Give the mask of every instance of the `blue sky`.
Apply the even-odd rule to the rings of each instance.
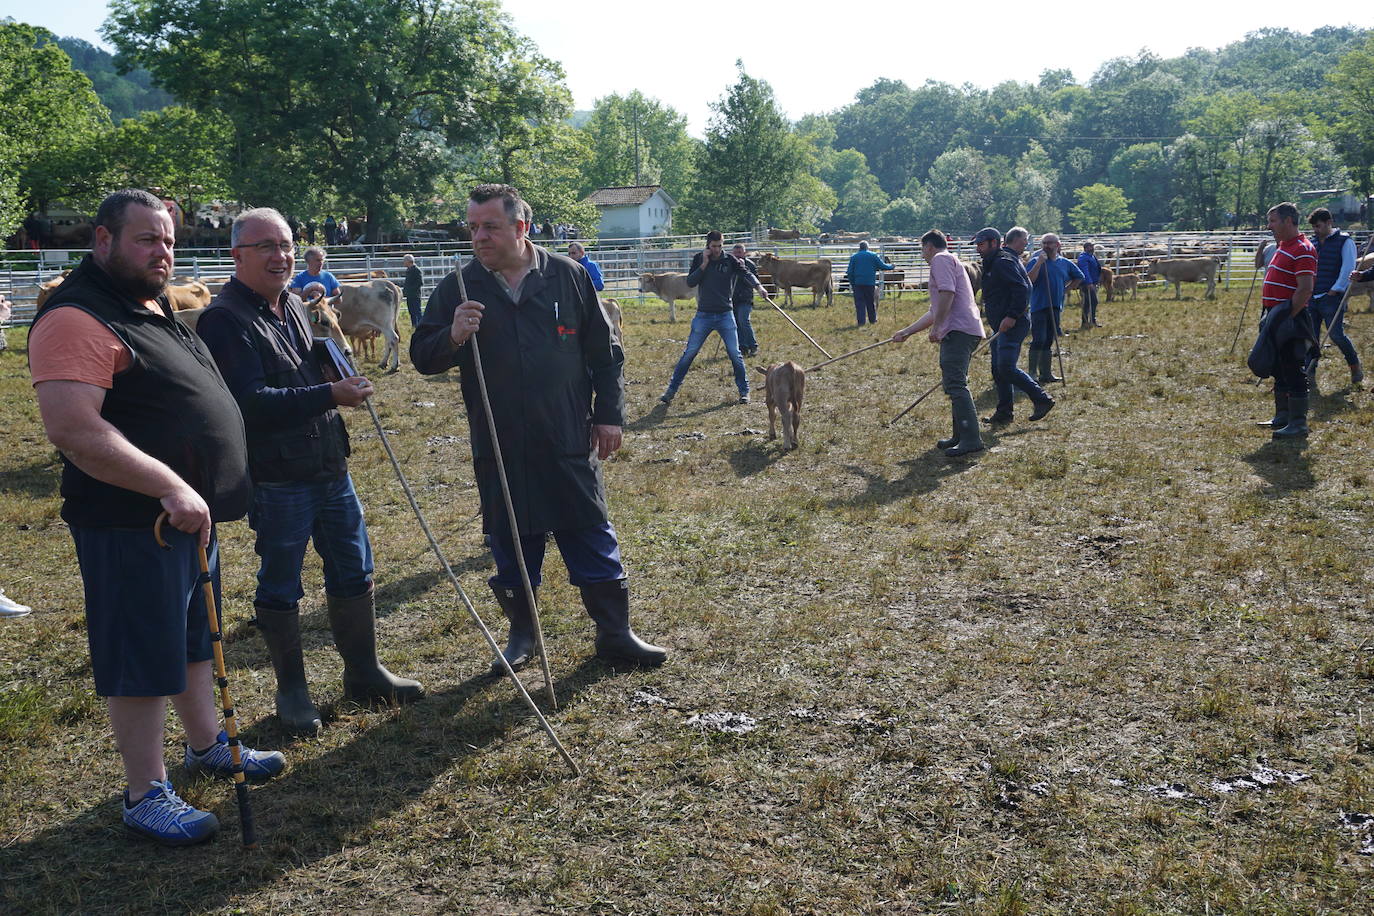
[[[857,5],[767,0],[738,4],[647,3],[642,0],[598,0],[594,3],[504,0],[503,5],[518,30],[537,43],[544,54],[563,63],[577,108],[588,109],[599,96],[638,89],[688,115],[690,132],[700,137],[710,116],[709,104],[719,99],[735,78],[735,60],[742,59],[749,74],[769,81],[789,118],[833,110],[848,103],[860,89],[882,76],[918,85],[929,79],[988,87],[1007,80],[1034,81],[1043,70],[1067,68],[1085,82],[1104,61],[1148,48],[1162,57],[1178,56],[1190,47],[1218,48],[1260,27],[1281,27],[1306,32],[1323,25],[1347,25],[1353,20],[1350,5],[1306,5],[1268,0],[1241,5],[1156,0],[1085,5],[1078,12],[1071,4],[917,4],[887,0]],[[106,15],[106,0],[0,0],[0,19],[7,16],[101,44],[98,30]]]

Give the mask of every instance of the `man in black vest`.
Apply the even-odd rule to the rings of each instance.
[[[1307,220],[1313,228],[1312,242],[1317,250],[1318,263],[1310,305],[1317,330],[1320,336],[1321,326],[1315,319],[1319,319],[1329,328],[1330,339],[1340,350],[1348,363],[1352,385],[1360,385],[1364,376],[1359,358],[1354,346],[1344,331],[1344,314],[1339,314],[1350,274],[1354,270],[1357,259],[1355,243],[1347,232],[1334,228],[1332,216],[1327,208],[1322,207],[1312,211]],[[1313,346],[1309,351],[1305,368],[1309,381],[1309,388],[1315,390],[1320,349]]]
[[[187,732],[184,764],[189,771],[231,776],[230,750],[219,727],[211,677],[211,647],[197,548],[206,548],[213,587],[219,591],[219,561],[214,523],[242,518],[250,500],[245,437],[239,411],[205,346],[173,319],[164,291],[172,272],[173,225],[163,204],[146,191],[124,190],[107,197],[96,215],[92,252],[55,292],[35,319],[29,341],[30,367],[47,436],[63,455],[62,513],[74,541],[85,591],[87,628],[97,692],[104,697],[127,777],[122,820],[131,830],[169,845],[187,845],[208,839],[218,828],[215,816],[181,801],[167,779],[162,753],[167,700],[169,696]],[[245,750],[246,775],[257,782],[275,776],[286,765],[281,753]],[[170,516],[162,531],[170,549],[157,547],[152,526],[164,510]]]
[[[640,640],[630,627],[628,588],[615,530],[609,523],[601,464],[621,446],[624,411],[623,351],[616,342],[587,272],[579,262],[531,244],[528,235],[533,215],[515,187],[483,184],[472,190],[466,216],[473,231],[474,259],[438,283],[410,346],[411,359],[422,374],[437,374],[457,365],[467,414],[483,519],[498,572],[488,582],[512,627],[504,655],[514,669],[526,665],[536,653],[533,618],[524,590],[477,377],[471,338],[477,341],[519,529],[518,542],[534,587],[538,587],[547,534],[552,533],[587,612],[596,624],[595,654],[602,659],[641,665],[660,665],[668,652]]]
[[[200,318],[197,330],[212,353],[243,414],[253,492],[249,518],[261,562],[255,599],[257,624],[265,637],[277,679],[276,705],[279,717],[292,732],[310,734],[320,729],[320,715],[309,698],[300,638],[299,601],[304,596],[300,573],[308,540],[323,559],[329,621],[335,644],[344,662],[344,694],[349,700],[408,702],[424,695],[420,683],[393,675],[377,661],[372,554],[361,506],[347,470],[348,437],[337,406],[358,406],[374,392],[370,382],[360,376],[327,383],[313,352],[309,320],[300,299],[287,290],[295,261],[291,231],[277,210],[262,208],[246,211],[234,223],[231,242],[236,272]]]

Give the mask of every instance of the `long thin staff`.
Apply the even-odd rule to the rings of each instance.
[[[892,342],[891,337],[878,342],[843,354],[811,367],[805,371],[812,372],[836,362],[843,360],[858,354]]]
[[[1061,335],[1060,315],[1061,309],[1055,309],[1052,315],[1054,322],[1054,348],[1060,371],[1060,382],[1066,389],[1067,381],[1059,339]],[[1047,291],[1048,289],[1048,276],[1047,278]]]
[[[1259,276],[1258,272],[1252,276],[1252,281],[1246,296],[1240,316],[1237,329],[1230,348],[1228,352],[1228,356],[1233,355],[1240,335],[1243,329],[1245,317],[1248,311],[1248,306]]]
[[[760,293],[766,301],[782,314],[785,319],[795,328],[806,337],[807,340],[829,359],[832,355],[827,351],[798,324],[775,302],[765,294]]]
[[[204,602],[207,614],[213,653],[214,671],[219,691],[226,735],[231,757],[232,773],[240,820],[243,846],[247,849],[254,849],[258,847],[245,775],[242,751],[238,733],[235,709],[230,693],[222,646],[222,637],[217,606],[210,574],[206,549],[197,542],[200,573],[198,580],[202,586]],[[161,532],[163,523],[170,515],[165,510],[158,517],[154,526],[154,538],[161,548],[170,549]]]
[[[375,408],[370,399],[365,401],[383,446],[412,509],[416,516],[434,554],[473,621],[488,643],[490,648],[523,699],[556,749],[577,776],[582,776],[581,769],[565,748],[544,716],[532,699],[504,656],[498,643],[476,610],[452,569],[433,534],[393,451]]]
[[[923,401],[943,384],[943,380],[930,387],[909,406],[891,420],[887,422],[886,426],[890,426],[894,424]],[[970,361],[987,346],[1000,335],[1001,330],[986,339],[970,355]]]

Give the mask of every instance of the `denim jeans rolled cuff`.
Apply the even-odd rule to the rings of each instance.
[[[739,348],[738,334],[733,311],[715,312],[698,311],[693,318],[686,346],[674,369],[668,388],[668,393],[675,393],[680,387],[695,358],[712,331],[718,333],[724,345],[733,367],[736,386],[741,396],[748,394],[750,389],[746,366]]]
[[[300,577],[308,542],[312,542],[323,563],[325,588],[329,595],[346,598],[361,594],[371,587],[374,563],[362,507],[349,474],[340,478],[306,483],[255,484],[249,522],[256,535],[255,549],[260,559],[256,602],[267,608],[293,610],[304,595]]]
[[[520,535],[521,549],[532,587],[538,588],[542,581],[542,566],[548,537],[553,536],[568,571],[570,583],[577,587],[626,578],[616,534],[612,524],[608,521],[596,526]],[[491,536],[490,544],[497,573],[488,580],[492,586],[507,588],[522,588],[519,566],[509,535]]]

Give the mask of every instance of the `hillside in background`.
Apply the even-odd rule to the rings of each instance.
[[[55,42],[71,57],[74,68],[86,74],[100,100],[109,110],[112,118],[116,123],[122,119],[135,117],[142,112],[159,110],[174,103],[174,97],[162,89],[153,86],[151,76],[146,70],[136,69],[124,74],[119,73],[117,57],[82,39],[70,37],[58,37]]]

